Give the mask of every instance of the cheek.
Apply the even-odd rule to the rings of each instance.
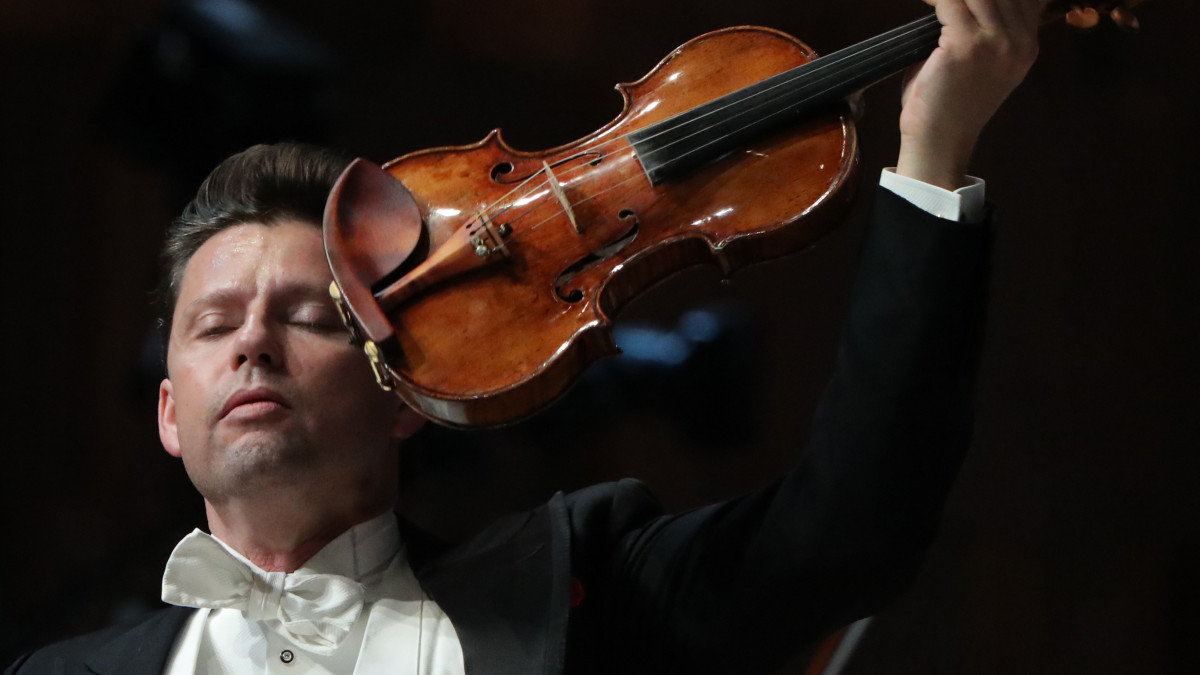
[[[395,395],[384,391],[377,385],[365,355],[356,350],[348,350],[324,361],[318,375],[327,405],[326,412],[346,425],[345,430],[349,432],[383,429],[390,430],[393,416],[399,403]]]
[[[213,440],[210,429],[206,421],[207,407],[203,402],[200,395],[202,390],[194,380],[177,375],[174,381],[174,418],[176,438],[184,468],[188,475],[194,479],[207,473],[212,459],[210,449]]]
[[[190,383],[176,387],[175,406],[176,425],[184,448],[195,447],[197,439],[203,436],[206,428],[205,419],[207,407],[199,394],[200,390]]]
[[[334,349],[312,350],[306,361],[305,368],[333,387],[343,387],[356,391],[364,390],[368,384],[374,386],[374,381],[366,356],[360,350],[344,344],[340,344]]]

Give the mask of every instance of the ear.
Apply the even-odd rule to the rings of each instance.
[[[163,379],[159,388],[158,413],[158,428],[161,443],[168,453],[177,458],[181,456],[178,431],[176,420],[176,410],[172,384],[169,379]]]
[[[403,440],[411,437],[425,425],[426,419],[405,404],[401,403],[397,411],[393,427],[393,435],[398,439]]]

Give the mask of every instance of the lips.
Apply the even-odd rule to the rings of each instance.
[[[251,414],[255,411],[267,412],[280,408],[289,408],[288,404],[282,396],[273,390],[265,388],[256,388],[235,392],[226,402],[219,414],[219,419],[223,419],[236,411],[243,411]]]

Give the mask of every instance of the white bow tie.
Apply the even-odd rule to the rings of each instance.
[[[165,603],[187,607],[241,610],[249,620],[279,620],[281,633],[299,647],[320,654],[331,654],[351,630],[363,609],[364,590],[362,585],[342,575],[265,572],[236,558],[211,536],[197,529],[188,535],[176,546],[167,563],[163,579],[162,598]]]

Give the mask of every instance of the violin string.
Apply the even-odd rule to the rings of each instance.
[[[893,31],[894,35],[877,36],[824,57],[817,58],[794,69],[795,73],[791,78],[778,82],[768,88],[750,95],[746,100],[759,99],[758,108],[778,100],[781,94],[777,90],[794,84],[800,80],[817,80],[840,74],[837,72],[826,72],[844,65],[848,62],[861,60],[863,54],[883,46],[883,50],[873,55],[875,59],[894,56],[896,52],[903,53],[909,49],[908,38],[921,37],[921,32],[929,29],[938,22],[935,15],[930,15]],[[721,113],[738,104],[734,102],[713,109],[695,118],[664,127],[659,131],[645,138],[648,140],[669,133],[688,125],[693,125],[703,118]],[[591,150],[628,138],[635,130],[586,149]],[[797,102],[804,103],[815,97],[810,97]],[[825,88],[818,96],[830,90]],[[703,128],[695,133],[700,133],[708,128]],[[656,150],[669,148],[670,144]],[[762,99],[763,95],[771,98]],[[570,173],[573,169],[563,173]]]
[[[793,102],[792,106],[782,108],[763,116],[756,117],[748,123],[733,130],[724,136],[720,136],[680,154],[676,159],[683,158],[700,151],[731,136],[756,126],[762,125],[770,121],[773,117],[790,112],[790,108],[811,102],[821,100],[842,86],[842,81],[834,81],[824,88],[816,91],[809,91],[805,97]],[[726,119],[732,119],[745,116],[777,101],[782,97],[787,96],[789,92],[760,101],[756,105],[741,111]],[[672,145],[701,134],[712,128],[712,126],[699,129],[683,137],[661,147],[651,150],[649,154],[667,149]],[[885,55],[875,55],[875,61],[886,62],[896,54],[887,54],[887,59],[881,58]],[[820,79],[813,78],[814,82],[807,84],[810,88],[820,82]],[[902,45],[901,52],[907,52],[907,45]],[[839,73],[834,73],[821,79],[825,79]]]
[[[842,70],[836,72],[824,73],[819,77],[809,77],[802,87],[807,89],[805,96],[767,115],[756,117],[748,123],[712,140],[679,155],[675,161],[755,126],[761,125],[778,115],[791,112],[792,109],[813,101],[820,101],[843,86],[844,77],[833,81],[827,86],[818,90],[813,89],[834,77],[853,71],[855,67],[861,67],[863,63],[855,63]],[[717,122],[717,124],[748,115],[789,96],[802,88],[792,90],[774,93],[766,98],[758,98],[755,104]],[[909,42],[895,45],[889,51],[873,54],[868,63],[880,65],[895,61],[910,50]],[[707,132],[717,125],[701,127],[682,137],[660,147],[651,149],[646,156],[669,149],[671,146]],[[783,85],[778,85],[763,92],[764,94]]]
[[[817,74],[827,78],[838,73],[822,73],[839,66],[882,44],[889,47],[881,54],[876,54],[875,58],[897,51],[907,51],[908,45],[903,42],[915,33],[926,30],[936,23],[936,15],[932,15],[902,27],[901,31],[890,37],[881,36],[868,40],[825,57],[809,62],[810,67],[788,79],[775,84],[769,88],[753,94],[747,98],[759,98],[759,103],[738,115],[743,115],[776,101],[780,96],[788,93],[778,94],[773,91],[793,83],[802,78],[817,79]],[[726,104],[700,116],[673,126],[668,126],[647,138],[653,138],[689,124],[694,124],[702,118],[722,112],[735,104]],[[599,149],[628,138],[626,134],[586,148],[572,157],[588,154],[598,154],[603,158],[603,153]],[[544,171],[539,170],[483,210],[485,214]],[[677,143],[705,131],[710,127],[702,127],[695,132],[652,151],[656,152],[664,150]],[[797,102],[797,106],[829,92],[833,88],[828,88]],[[579,170],[586,170],[586,165],[566,170],[562,175],[568,175]],[[761,123],[761,118],[734,131],[741,131]],[[761,96],[771,94],[770,98],[763,100]],[[711,142],[692,151],[703,149]],[[520,198],[527,198],[532,192]]]
[[[860,61],[889,57],[908,51],[910,38],[915,38],[914,42],[923,37],[923,33],[938,24],[936,15],[930,15],[882,35],[856,44],[824,57],[820,57],[784,73],[793,72],[792,77],[780,81],[763,90],[751,94],[746,100],[759,99],[760,106],[776,101],[780,96],[779,89],[792,86],[801,80],[818,80],[840,74],[840,72],[825,72],[845,65],[858,66]],[[740,102],[731,102],[689,120],[685,120],[676,125],[664,127],[661,131],[646,137],[647,140],[671,132],[702,119],[726,111]],[[791,90],[782,92],[786,96]],[[763,95],[772,97],[764,100]]]
[[[802,79],[818,81],[836,76],[840,72],[826,72],[853,61],[850,65],[854,66],[869,52],[873,52],[866,60],[886,61],[906,52],[912,47],[907,40],[933,27],[937,22],[936,15],[930,15],[902,27],[891,36],[886,34],[851,46],[827,56],[815,59],[794,69],[802,71],[763,90],[749,95],[745,100],[758,99],[753,106],[738,113],[733,117],[743,116],[772,103],[791,91],[778,92],[779,88],[791,85]],[[523,180],[506,193],[481,210],[482,215],[492,212],[502,213],[512,206],[497,206],[544,173],[546,169],[540,169]],[[650,139],[689,125],[694,125],[703,118],[718,114],[737,104],[730,103],[706,112],[695,118],[665,127],[646,138]],[[609,158],[599,149],[627,139],[632,131],[581,150],[560,162],[592,153],[603,159]],[[643,178],[645,174],[632,176],[571,204],[573,206],[589,201],[632,180]],[[841,82],[837,82],[796,102],[797,106],[820,98],[836,88]],[[716,126],[710,124],[650,152],[661,151]],[[734,130],[731,135],[760,124],[770,117],[788,111],[784,109],[753,121]],[[515,201],[529,199],[536,191],[550,188],[548,179]],[[681,157],[698,151],[728,136],[722,136],[685,153]],[[533,206],[507,222],[513,223],[531,213],[537,206]],[[559,174],[566,176],[587,168],[587,164],[569,169]],[[556,214],[527,227],[531,230],[558,216]],[[630,145],[627,152],[636,156],[636,150]]]
[[[888,44],[893,52],[897,44],[937,23],[935,15],[931,15],[902,27],[890,37],[886,35],[873,38],[800,66],[804,71],[761,92],[756,92],[752,97],[760,96],[770,93],[775,89],[789,85],[802,78],[814,79],[818,74],[829,75],[822,72],[842,65],[874,47]],[[603,154],[599,149],[625,139],[629,134],[624,134],[586,148],[560,162],[588,154],[595,154],[603,158]],[[493,204],[504,200],[542,172],[535,172],[509,192],[497,199]],[[648,139],[670,132],[686,124],[693,123],[701,117],[673,126],[666,126],[659,132],[646,138]],[[733,106],[729,104],[706,113],[702,116],[714,115]],[[564,175],[587,168],[582,166],[563,171]],[[899,51],[907,50],[907,44],[898,44]],[[763,101],[764,104],[777,100],[778,96]]]
[[[775,83],[769,87],[746,97],[746,101],[757,99],[757,104],[739,114],[746,114],[780,99],[794,90],[790,89],[779,93],[780,88],[791,87],[801,80],[816,81],[836,76],[849,69],[842,67],[849,64],[850,68],[857,66],[864,60],[892,58],[911,49],[909,38],[923,38],[923,32],[938,24],[935,15],[924,18],[893,31],[891,36],[879,36],[794,68],[792,77]],[[663,126],[661,130],[644,138],[645,141],[690,125],[694,126],[704,118],[719,114],[740,103],[735,101],[708,111],[696,117],[673,125]],[[697,133],[701,133],[712,127],[702,127],[696,132],[677,140],[683,140]],[[675,143],[670,143],[653,151],[665,150]],[[810,102],[815,97],[811,96],[796,103]],[[831,89],[824,89],[818,95],[826,93]]]

